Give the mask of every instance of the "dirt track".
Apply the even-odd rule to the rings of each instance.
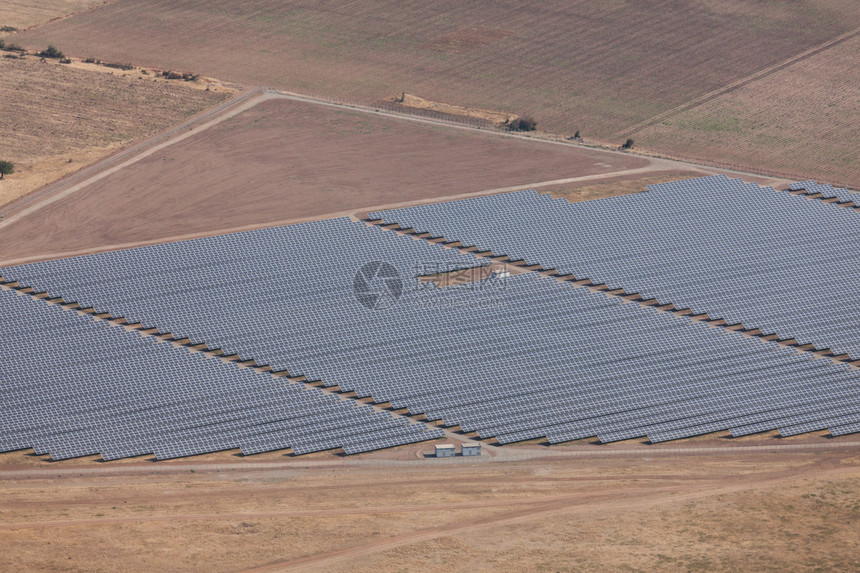
[[[446,127],[431,123],[349,110],[266,94],[252,107],[240,106],[210,121],[99,172],[97,167],[87,182],[62,183],[40,193],[40,198],[10,205],[0,226],[0,260],[8,261],[48,254],[81,251],[242,228],[324,217],[387,204],[526,186],[540,182],[597,178],[619,172],[635,174],[650,169],[651,159]]]

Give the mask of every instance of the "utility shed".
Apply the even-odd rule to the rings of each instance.
[[[454,457],[456,452],[454,444],[442,444],[435,446],[435,457],[439,458],[444,457]]]
[[[481,444],[463,444],[461,450],[463,456],[481,456]]]

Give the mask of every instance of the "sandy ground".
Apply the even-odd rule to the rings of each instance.
[[[512,189],[529,187],[534,182],[596,177],[650,168],[652,160],[635,156],[453,128],[270,96],[254,107],[214,125],[185,133],[185,139],[157,150],[114,173],[104,176],[23,217],[7,211],[0,225],[0,260],[7,261],[46,254],[81,251],[201,234],[343,214],[382,205],[493,190],[504,184]]]
[[[0,157],[15,163],[15,172],[0,181],[0,206],[110,154],[135,140],[143,139],[225,99],[228,94],[189,89],[187,83],[158,81],[135,73],[104,69],[100,72],[63,65],[53,61],[41,63],[35,55],[20,59],[0,58],[0,108],[3,112],[0,116]]]
[[[489,460],[418,460],[295,458],[287,463],[228,461],[217,464],[112,464],[72,463],[25,466],[3,465],[11,454],[0,456],[0,544],[0,569],[30,570],[347,571],[414,570],[488,571],[673,570],[742,570],[854,569],[860,566],[857,534],[860,515],[860,448],[835,451],[652,457],[633,454],[613,459],[541,458],[501,462]],[[421,447],[408,447],[417,456]]]

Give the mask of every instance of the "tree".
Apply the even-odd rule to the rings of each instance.
[[[0,160],[0,179],[3,179],[3,176],[7,174],[12,174],[14,171],[14,164],[8,161]]]
[[[628,138],[625,142],[621,147],[622,150],[627,150],[632,149],[634,145],[634,141],[632,138]]]
[[[533,131],[536,129],[537,121],[532,118],[528,116],[525,116],[517,118],[508,124],[508,129],[511,131]]]

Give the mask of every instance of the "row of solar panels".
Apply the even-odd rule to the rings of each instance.
[[[820,194],[822,199],[831,199],[836,198],[839,203],[849,203],[854,205],[860,207],[860,195],[847,189],[838,188],[828,184],[821,184],[811,180],[789,184],[788,191],[797,191],[804,190],[806,195],[816,195]]]
[[[264,364],[401,407],[505,443],[546,436],[553,442],[596,436],[605,441],[644,436],[660,441],[728,429],[735,435],[777,428],[786,435],[808,426],[838,433],[860,421],[859,376],[847,366],[797,355],[794,351],[725,331],[530,274],[436,290],[419,287],[413,269],[439,262],[459,267],[480,264],[473,256],[345,220],[267,230],[258,236],[230,235],[208,240],[206,249],[192,241],[5,269],[1,275],[117,316],[124,316]],[[351,273],[365,261],[387,260],[399,270],[405,284],[398,301],[388,309],[370,310],[356,300]]]
[[[0,292],[0,352],[5,358],[0,364],[0,403],[4,404],[0,424],[0,452],[29,448],[57,459],[99,454],[106,460],[149,454],[161,459],[239,448],[246,454],[291,448],[297,454],[343,447],[347,454],[441,437],[442,430],[396,417],[316,389],[232,365],[201,353],[196,354],[85,316],[5,289]]]
[[[860,219],[852,210],[836,209],[816,201],[802,201],[793,196],[721,176],[652,185],[646,193],[573,204],[529,191],[372,213],[370,217],[469,245],[598,283],[670,304],[771,334],[860,359],[860,296]]]

